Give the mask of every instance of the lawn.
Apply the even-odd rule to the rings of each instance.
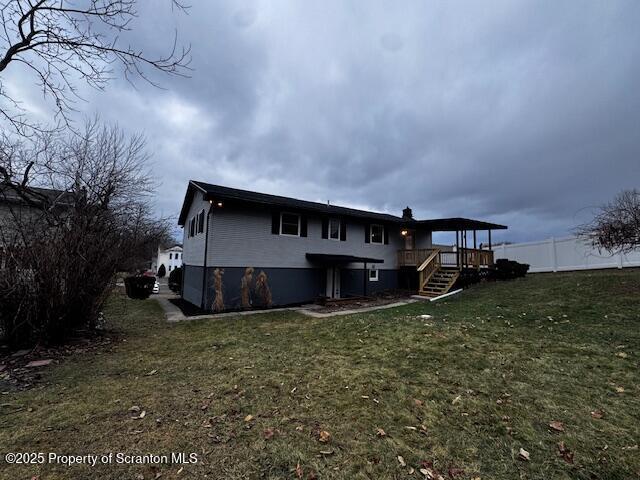
[[[197,453],[197,464],[64,466],[52,464],[23,466],[0,464],[1,479],[32,478],[150,479],[197,478],[319,478],[338,479],[425,478],[424,471],[448,479],[640,479],[640,270],[533,275],[511,282],[479,285],[440,303],[421,303],[365,314],[319,319],[286,312],[167,324],[155,300],[133,301],[114,296],[105,314],[122,339],[98,351],[72,356],[58,365],[44,368],[40,383],[30,390],[4,392],[0,400],[0,452],[57,452],[61,454],[146,454]],[[529,461],[518,457],[521,447],[528,452]],[[421,314],[433,314],[432,320],[420,319]]]

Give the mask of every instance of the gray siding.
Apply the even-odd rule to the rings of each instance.
[[[190,207],[189,211],[183,231],[183,263],[187,265],[194,265],[203,266],[205,245],[206,223],[205,226],[205,232],[188,238],[189,226],[189,221],[203,209],[205,210],[205,215],[209,208],[209,203],[205,201],[200,193],[196,193]],[[208,227],[211,229],[211,225]]]
[[[397,269],[397,250],[403,248],[404,242],[397,225],[389,227],[389,245],[365,244],[365,223],[347,222],[347,241],[340,241],[321,238],[322,221],[320,217],[308,215],[308,237],[290,237],[271,234],[271,213],[268,209],[243,210],[236,208],[214,209],[210,222],[210,241],[208,253],[207,265],[222,267],[257,266],[264,268],[276,267],[281,268],[312,268],[317,266],[307,261],[305,253],[343,254],[383,259],[384,263],[376,265],[380,270]],[[362,268],[362,264],[353,264],[351,268]]]

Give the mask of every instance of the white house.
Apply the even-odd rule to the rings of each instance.
[[[165,249],[164,249],[159,246],[157,256],[152,259],[152,270],[157,273],[161,265],[165,266],[166,275],[167,275],[176,268],[181,267],[183,262],[183,250],[182,245],[177,244]]]

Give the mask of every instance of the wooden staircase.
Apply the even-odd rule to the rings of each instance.
[[[420,295],[431,297],[436,297],[447,293],[452,287],[459,276],[460,272],[458,268],[454,267],[440,267],[433,273],[426,283],[421,283],[421,287],[419,291]]]
[[[460,274],[460,270],[457,266],[449,265],[447,260],[440,250],[436,249],[416,268],[419,273],[419,295],[430,297],[435,297],[445,294],[451,289]]]

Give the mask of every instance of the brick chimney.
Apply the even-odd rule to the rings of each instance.
[[[413,219],[412,210],[408,205],[404,210],[403,208],[402,216],[403,220],[411,220]]]

